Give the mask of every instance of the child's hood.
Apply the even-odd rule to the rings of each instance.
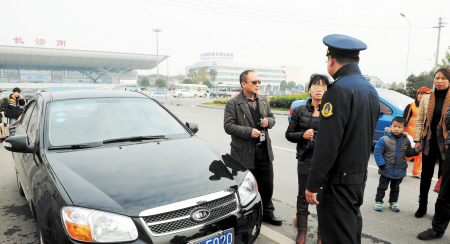
[[[391,137],[394,137],[394,134],[392,132],[390,127],[386,127],[385,130],[385,135],[387,135]],[[403,133],[402,131],[402,136],[408,137],[408,134],[405,130]]]

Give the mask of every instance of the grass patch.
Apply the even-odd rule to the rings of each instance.
[[[227,105],[225,104],[220,104],[212,102],[208,102],[206,103],[200,103],[203,105],[217,106],[224,107]]]
[[[274,111],[290,111],[290,107],[289,109],[285,108],[271,108],[273,107],[269,108]]]

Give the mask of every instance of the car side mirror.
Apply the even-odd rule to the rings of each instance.
[[[381,109],[379,115],[380,116],[384,114],[384,113]]]
[[[21,135],[13,136],[6,138],[4,142],[3,143],[4,148],[9,151],[21,153],[34,153],[35,151],[35,146],[32,142],[29,146],[28,143],[28,137],[25,133],[25,135]]]
[[[199,127],[197,123],[190,122],[186,122],[186,125],[194,134],[198,132],[199,128]]]

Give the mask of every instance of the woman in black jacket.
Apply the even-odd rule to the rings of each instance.
[[[315,140],[314,142],[315,135],[319,127],[320,117],[319,106],[326,88],[329,84],[329,80],[326,75],[313,74],[310,79],[308,90],[311,96],[305,105],[298,106],[294,110],[285,135],[286,139],[291,142],[297,143],[297,152],[296,157],[298,161],[298,179],[299,189],[297,199],[297,213],[293,221],[298,231],[296,241],[299,244],[305,243],[307,231],[307,221],[309,213],[308,208],[309,204],[306,200],[305,193],[310,165],[311,159],[313,155]],[[320,237],[318,237],[318,243],[320,243]]]

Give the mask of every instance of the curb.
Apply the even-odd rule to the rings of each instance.
[[[217,109],[224,110],[225,108],[226,107],[218,106],[207,105],[199,104],[194,104],[193,106],[206,108],[213,109]],[[290,112],[288,111],[273,111],[272,109],[272,113],[276,115],[282,115],[289,116]]]

